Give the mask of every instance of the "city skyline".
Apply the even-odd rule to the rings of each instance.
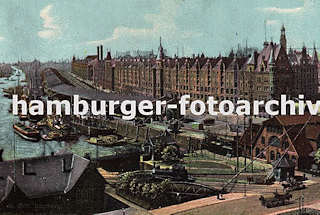
[[[148,1],[144,0],[134,1],[77,1],[78,4],[58,1],[38,1],[32,0],[27,3],[20,0],[13,0],[10,4],[0,3],[1,7],[4,8],[4,14],[0,15],[0,62],[6,61],[13,62],[21,59],[26,60],[32,60],[36,58],[44,61],[48,60],[69,59],[74,55],[80,57],[95,53],[96,46],[102,44],[107,49],[111,49],[115,55],[115,51],[152,50],[157,51],[160,35],[163,39],[163,46],[168,49],[169,56],[176,54],[188,56],[200,53],[210,56],[225,55],[232,49],[237,49],[238,45],[244,47],[247,41],[250,47],[260,47],[265,39],[279,42],[281,24],[285,24],[286,28],[288,47],[301,48],[303,44],[309,47],[320,44],[320,40],[316,37],[320,32],[316,22],[320,17],[317,13],[320,5],[313,0],[277,1],[258,1],[248,0],[240,2],[235,0],[226,2],[220,0],[212,1],[205,0],[189,1],[185,0],[165,1]]]

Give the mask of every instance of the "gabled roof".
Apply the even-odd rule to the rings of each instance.
[[[320,125],[308,125],[306,128],[306,138],[310,139],[311,140],[318,140],[320,133]]]
[[[290,49],[288,55],[289,60],[290,64],[294,66],[304,64],[312,64],[316,62],[318,57],[317,56],[313,56],[311,57],[308,53],[307,55],[306,51],[304,46],[303,51],[299,51]],[[315,52],[316,54],[316,51]]]
[[[36,198],[51,195],[61,194],[69,192],[72,189],[89,165],[90,161],[77,155],[70,153],[41,157],[29,158],[0,162],[0,199],[3,200],[8,196],[8,192],[11,192],[11,188],[14,184],[29,198]]]
[[[300,158],[301,157],[308,157],[309,153],[311,153],[313,150],[312,145],[311,147],[310,141],[306,138],[305,133],[304,131],[299,131],[302,129],[298,126],[296,126],[288,130],[287,128],[287,131],[288,135],[293,145],[294,150],[296,151]]]
[[[267,125],[273,125],[275,121],[279,123],[280,125],[284,126],[301,125],[305,124],[308,120],[310,116],[311,115],[306,114],[304,115],[282,115],[276,116],[271,119],[267,120],[262,124]],[[309,119],[309,124],[312,123],[320,123],[320,116],[311,116],[310,121]]]
[[[293,115],[291,116],[276,116],[271,119],[268,120],[263,123],[264,126],[270,126],[268,125],[274,126],[277,124],[286,127],[287,134],[288,137],[291,141],[293,145],[293,149],[297,152],[299,156],[303,157],[307,157],[313,150],[313,149],[310,143],[310,140],[307,135],[309,127],[315,126],[320,127],[317,123],[320,123],[320,116],[311,116],[310,121],[309,119],[310,115]],[[302,126],[307,122],[308,120],[308,122],[304,130],[301,131]],[[312,134],[313,136],[317,136],[316,134]],[[318,133],[320,133],[320,130],[318,130]],[[315,131],[312,127],[313,132]]]
[[[252,124],[252,143],[255,144],[257,139],[261,134],[263,127],[264,126],[260,125]],[[241,136],[239,141],[240,145],[244,145],[251,146],[251,142],[250,139],[251,133],[249,129],[246,129]]]
[[[272,42],[268,43],[266,42],[264,47],[262,51],[259,54],[257,60],[257,66],[256,70],[260,72],[261,72],[261,65],[265,65],[267,68],[270,63],[275,63],[279,55],[281,47],[279,44],[276,44]]]
[[[94,59],[97,59],[99,57],[96,55],[88,55],[85,59],[85,60],[90,61]]]
[[[226,70],[232,62],[233,62],[234,58],[228,57],[222,57],[222,63],[224,63]]]
[[[295,167],[295,163],[291,160],[289,160],[284,156],[282,159],[280,158],[275,161],[272,162],[272,164],[274,167],[275,168],[293,168]]]

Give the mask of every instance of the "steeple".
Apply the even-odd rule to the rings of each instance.
[[[281,30],[280,43],[281,47],[283,47],[286,51],[287,45],[286,36],[285,32],[285,28],[283,24]]]
[[[312,59],[312,63],[314,64],[318,64],[319,63],[318,56],[315,43],[314,42],[314,47]]]
[[[302,52],[302,56],[305,57],[307,56],[307,49],[305,45],[305,43],[303,43]]]
[[[232,48],[229,54],[229,58],[234,58],[235,55],[234,54],[233,48]]]
[[[163,60],[164,58],[164,51],[162,45],[162,39],[160,36],[160,42],[158,50],[158,53],[157,60]]]

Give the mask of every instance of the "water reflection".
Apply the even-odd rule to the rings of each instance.
[[[104,156],[113,154],[117,151],[122,151],[124,148],[121,146],[110,148],[92,145],[84,141],[86,137],[81,137],[77,143],[70,143],[64,142],[50,141],[30,142],[23,139],[19,136],[14,134],[12,127],[13,122],[18,121],[18,117],[8,113],[9,105],[10,107],[11,100],[3,96],[3,92],[1,90],[0,95],[0,138],[0,148],[4,148],[4,153],[3,158],[6,160],[14,159],[14,154],[16,158],[33,157],[45,155],[49,155],[53,152],[64,149],[67,149],[78,155],[82,156],[86,153],[90,153],[92,158],[96,157],[98,151],[98,156]],[[17,86],[18,81],[14,81],[6,80],[6,78],[0,78],[0,85],[1,89],[10,87]],[[25,75],[21,72],[20,80],[25,80]],[[16,78],[17,70],[14,75],[10,78],[17,80],[18,76]],[[15,146],[16,152],[14,153],[14,142]]]

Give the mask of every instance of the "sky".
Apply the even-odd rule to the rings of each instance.
[[[281,25],[285,24],[288,47],[302,48],[303,44],[312,48],[314,43],[320,47],[320,1],[316,0],[196,0],[75,0],[71,1],[61,0],[0,0],[0,62],[13,62],[19,60],[29,60],[38,59],[42,61],[52,60],[69,59],[73,56],[80,57],[96,53],[96,46],[101,44],[114,55],[116,51],[151,50],[157,51],[159,44],[159,38],[162,37],[162,44],[171,57],[175,54],[189,56],[193,54],[203,53],[208,56],[215,56],[228,54],[232,48],[237,50],[238,44],[244,48],[247,39],[248,46],[261,48],[266,36],[268,41],[279,42]]]

